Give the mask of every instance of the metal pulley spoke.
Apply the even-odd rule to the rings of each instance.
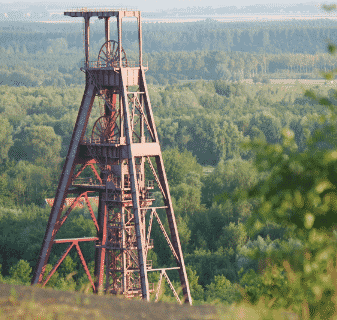
[[[109,58],[107,54],[108,50],[106,53],[106,50],[105,52],[103,48],[102,53],[108,58]]]
[[[115,50],[115,49],[117,42],[113,42],[112,45],[113,43],[112,49],[110,44],[110,48],[111,52],[118,52],[118,50]]]

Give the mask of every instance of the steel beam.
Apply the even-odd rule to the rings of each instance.
[[[84,33],[85,39],[85,65],[88,69],[89,63],[89,57],[90,33],[90,16],[87,15],[84,17],[85,21],[85,31],[84,29],[85,35]]]

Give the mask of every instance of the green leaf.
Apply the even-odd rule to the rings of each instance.
[[[331,106],[332,105],[330,101],[326,98],[321,98],[320,100],[319,98],[319,103],[322,105]]]
[[[316,100],[317,98],[315,92],[312,90],[306,90],[304,94],[306,97]]]
[[[336,10],[337,6],[336,4],[331,4],[333,5],[322,5],[322,9],[329,12],[330,11]]]
[[[334,79],[334,75],[333,72],[321,72],[322,77],[329,81]]]
[[[330,54],[335,54],[336,50],[336,46],[332,44],[329,44],[328,46],[328,50]]]

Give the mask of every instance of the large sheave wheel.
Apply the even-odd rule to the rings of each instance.
[[[99,52],[98,59],[99,63],[100,62],[101,66],[112,67],[119,67],[119,48],[118,44],[115,40],[111,40],[104,43]],[[124,50],[123,47],[121,51],[122,53],[122,66],[125,67],[128,65],[126,55]]]
[[[118,143],[119,131],[117,125],[116,127],[115,119],[108,116],[101,116],[101,117],[97,119],[93,127],[91,138],[93,142],[103,143],[107,143],[111,142]]]

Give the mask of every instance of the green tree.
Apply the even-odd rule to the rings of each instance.
[[[237,286],[233,284],[223,275],[216,275],[213,282],[206,286],[205,294],[205,298],[208,303],[220,302],[226,305],[230,305],[231,304],[240,298],[240,293]]]
[[[197,274],[197,271],[192,268],[191,266],[187,266],[186,269],[187,274],[189,282],[190,289],[192,298],[195,305],[195,301],[203,301],[204,297],[204,290],[202,286],[198,283],[199,277]]]
[[[64,277],[66,277],[70,274],[74,272],[76,272],[76,264],[73,260],[70,255],[67,255],[65,259],[63,261],[58,270],[59,274]]]
[[[257,171],[253,164],[245,160],[238,158],[226,161],[221,160],[213,172],[209,174],[203,179],[204,185],[202,191],[202,202],[206,204],[207,208],[211,206],[214,200],[222,201],[232,196],[240,190],[246,189],[247,190],[253,186],[258,182],[259,176]]]
[[[27,160],[35,163],[36,165],[48,167],[54,167],[59,164],[60,160],[61,142],[61,137],[55,134],[54,129],[49,126],[34,126],[30,127],[25,127],[20,134],[20,136],[17,140],[11,152],[14,159],[19,160]]]
[[[44,199],[50,197],[55,192],[56,184],[56,177],[55,170],[52,168],[41,167],[24,161],[19,161],[16,165],[12,167],[6,172],[7,180],[7,185],[11,198],[18,204],[28,204],[33,203],[41,205],[44,204]]]
[[[194,270],[196,270],[199,277],[199,283],[204,288],[211,283],[215,276],[220,275],[224,276],[233,283],[238,281],[238,270],[235,262],[236,258],[235,252],[231,249],[226,249],[220,248],[214,252],[212,252],[209,250],[197,249],[192,253],[185,255],[186,266],[192,266]]]
[[[181,183],[185,182],[191,172],[194,172],[200,176],[202,172],[202,168],[200,164],[198,164],[196,158],[192,154],[192,153],[186,150],[180,152],[177,147],[173,149],[168,149],[163,152],[163,156],[167,177],[171,188],[172,187],[176,186]]]
[[[223,228],[223,232],[217,242],[217,247],[231,248],[236,251],[237,246],[242,246],[247,240],[247,234],[244,226],[242,223],[238,223],[237,225],[231,222],[231,223]]]
[[[266,139],[269,143],[276,143],[280,142],[281,134],[281,124],[280,120],[271,114],[271,113],[263,111],[258,113],[253,116],[250,122],[250,127],[253,128],[255,127],[262,131]],[[248,134],[250,135],[251,134],[248,130]],[[256,134],[252,133],[254,137]]]
[[[9,149],[14,145],[12,137],[13,128],[7,119],[1,115],[0,116],[0,120],[1,124],[0,129],[0,164],[4,161],[8,159],[8,153]]]
[[[42,208],[35,205],[31,205],[18,208],[0,207],[0,261],[3,267],[3,275],[5,276],[9,275],[10,268],[20,260],[28,261],[32,267],[36,262],[41,246],[41,239],[43,238],[49,215],[50,209],[46,208]]]
[[[9,273],[11,278],[20,282],[24,284],[28,284],[29,283],[31,279],[31,275],[32,269],[28,262],[24,260],[19,260],[17,263],[10,268]]]

